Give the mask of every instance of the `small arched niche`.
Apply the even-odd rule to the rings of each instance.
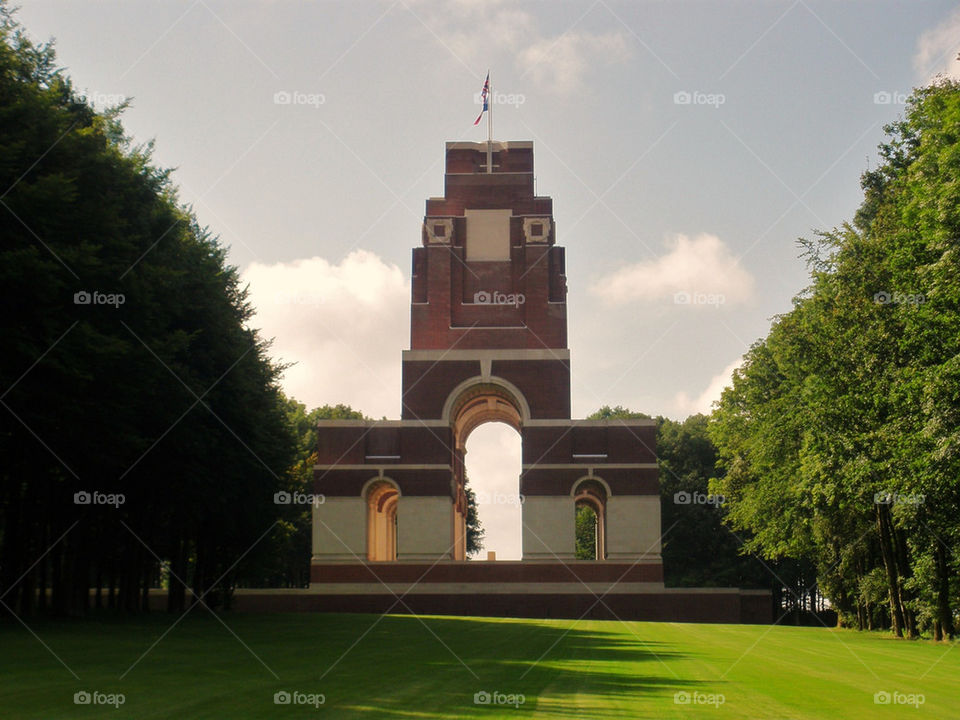
[[[367,508],[367,559],[371,561],[395,561],[397,557],[397,539],[398,535],[397,518],[398,501],[400,496],[399,489],[392,481],[380,478],[368,484],[365,492]]]
[[[580,479],[575,485],[572,492],[574,504],[576,559],[593,560],[606,560],[606,508],[609,489],[601,479],[594,477]],[[587,540],[592,537],[592,542]]]

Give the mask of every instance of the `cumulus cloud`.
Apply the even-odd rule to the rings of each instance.
[[[486,65],[492,52],[504,53],[513,57],[522,76],[529,75],[543,90],[561,95],[571,94],[582,89],[587,72],[602,66],[624,61],[631,56],[630,45],[624,32],[595,33],[574,30],[546,35],[541,30],[543,23],[534,13],[506,0],[460,0],[438,3],[433,0],[408,1],[407,6],[433,30],[451,52],[467,65]],[[492,78],[495,91],[511,92],[496,85],[496,78]]]
[[[681,391],[675,395],[674,403],[680,418],[699,413],[707,414],[711,412],[713,403],[719,400],[724,389],[732,383],[732,374],[742,363],[742,357],[732,362],[719,373],[712,377],[706,388],[697,396],[693,398],[686,393]]]
[[[559,94],[570,94],[581,88],[587,69],[603,64],[612,64],[623,61],[629,57],[630,51],[624,35],[620,32],[603,34],[572,32],[558,37],[540,39],[519,53],[518,60],[525,73],[529,73],[537,84]]]
[[[668,300],[680,303],[706,307],[716,304],[742,302],[752,297],[754,279],[718,236],[704,233],[694,237],[678,234],[668,241],[668,252],[656,258],[625,266],[603,277],[591,287],[591,291],[610,304],[620,304],[642,300]]]
[[[939,73],[960,80],[960,63],[957,59],[960,48],[960,8],[957,8],[941,23],[921,35],[918,41],[913,63],[923,82],[927,81]]]
[[[408,346],[409,306],[409,285],[399,267],[386,263],[374,253],[356,250],[335,265],[321,256],[270,265],[253,262],[243,273],[243,281],[249,285],[250,300],[256,311],[250,325],[260,328],[265,338],[275,338],[270,354],[279,361],[297,363],[285,372],[282,382],[285,391],[309,407],[326,404],[346,403],[372,417],[399,417],[401,351]]]

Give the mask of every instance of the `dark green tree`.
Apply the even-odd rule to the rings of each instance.
[[[484,543],[485,531],[479,516],[475,493],[469,484],[469,480],[465,480],[465,491],[467,498],[467,503],[468,511],[466,521],[466,553],[468,557],[473,557],[483,549]]]
[[[123,107],[99,114],[74,92],[69,79],[58,69],[52,45],[34,45],[17,24],[6,2],[0,2],[0,298],[5,306],[0,322],[5,351],[0,358],[3,406],[0,413],[0,586],[8,604],[26,614],[45,607],[59,613],[82,614],[93,605],[132,610],[147,610],[150,587],[166,584],[170,609],[184,608],[191,593],[213,606],[229,602],[230,592],[266,548],[260,540],[278,518],[272,498],[294,456],[294,442],[279,401],[279,369],[267,356],[267,344],[248,324],[252,314],[236,269],[226,263],[226,251],[178,199],[168,172],[151,163],[152,145],[134,145],[118,120]]]

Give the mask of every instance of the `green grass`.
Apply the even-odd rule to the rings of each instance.
[[[0,625],[0,718],[185,718],[512,718],[824,718],[960,718],[960,654],[952,645],[900,641],[881,635],[839,630],[757,626],[393,616],[298,614],[222,616],[227,627],[198,609],[164,635],[176,619],[163,615],[123,620],[27,621],[35,636],[8,615]],[[118,709],[73,704],[74,693],[83,690],[125,694],[125,703]],[[325,702],[319,708],[273,704],[274,693],[283,690],[324,694]],[[485,690],[526,696],[520,707],[474,705],[474,693]],[[874,692],[923,693],[925,702],[918,707],[874,704]],[[723,696],[723,704],[676,704],[676,693]]]

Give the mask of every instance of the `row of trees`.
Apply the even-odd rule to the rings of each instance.
[[[787,622],[814,622],[807,614],[821,608],[822,603],[813,565],[806,557],[763,560],[746,548],[746,536],[726,525],[726,500],[710,493],[710,481],[720,473],[717,449],[710,436],[708,418],[700,413],[680,422],[661,416],[655,418],[661,501],[662,553],[666,585],[672,587],[740,587],[772,590],[774,604]],[[577,557],[592,557],[592,517],[578,515]],[[619,407],[604,406],[591,415],[591,419],[651,418],[646,414]]]
[[[276,382],[281,368],[268,359],[265,342],[246,325],[251,313],[236,270],[225,262],[225,251],[178,200],[167,172],[151,164],[151,146],[133,146],[124,134],[116,112],[98,113],[79,98],[56,63],[52,47],[30,43],[4,3],[0,3],[0,305],[4,351],[0,356],[0,457],[0,595],[5,606],[25,614],[45,606],[61,613],[84,613],[93,587],[95,604],[133,610],[146,608],[147,589],[166,584],[170,608],[184,608],[187,585],[209,603],[223,603],[233,585],[266,561],[278,514],[272,496],[284,486],[298,447]]]
[[[881,146],[882,164],[863,176],[864,200],[853,221],[802,243],[811,271],[811,285],[794,300],[793,310],[777,318],[768,335],[752,347],[712,416],[710,434],[719,450],[722,470],[711,488],[727,497],[727,522],[745,537],[746,547],[769,560],[813,560],[819,585],[845,623],[862,628],[892,628],[895,635],[953,637],[960,601],[960,203],[960,84],[943,79],[912,94],[902,119],[887,127],[888,141]]]

